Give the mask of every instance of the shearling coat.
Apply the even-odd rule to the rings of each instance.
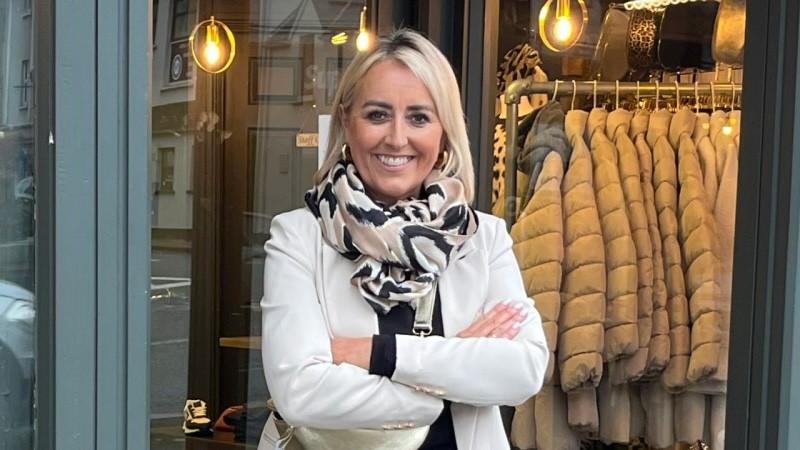
[[[671,144],[678,149],[678,172],[680,187],[678,212],[679,224],[679,237],[686,269],[685,276],[691,323],[691,344],[692,350],[686,377],[691,384],[708,380],[718,369],[722,340],[721,327],[720,288],[718,283],[719,261],[717,256],[718,248],[716,224],[703,184],[702,172],[691,134],[694,129],[695,114],[690,110],[685,108],[678,111],[671,122],[669,136]]]
[[[691,350],[688,303],[686,296],[681,249],[678,239],[678,224],[677,220],[678,200],[678,183],[676,154],[668,139],[668,133],[672,115],[665,108],[651,113],[647,134],[647,143],[653,151],[654,168],[653,179],[656,211],[658,215],[659,233],[661,237],[667,295],[667,308],[670,330],[670,360],[662,376],[662,382],[669,391],[676,392],[685,388],[688,383],[686,376]]]
[[[607,284],[604,349],[604,361],[613,361],[633,355],[638,349],[637,308],[638,310],[636,252],[626,212],[624,195],[619,178],[617,153],[614,145],[605,134],[605,127],[607,112],[599,107],[591,111],[587,122],[586,139],[590,144],[593,167],[593,180],[605,251]]]
[[[616,146],[620,181],[625,199],[625,205],[632,236],[635,245],[637,262],[637,310],[638,348],[635,354],[617,364],[610,366],[611,370],[612,383],[617,384],[640,379],[646,369],[652,326],[653,298],[653,253],[650,239],[648,219],[645,211],[643,194],[641,184],[639,160],[635,146],[628,134],[632,112],[619,108],[609,114],[606,124],[606,134]]]
[[[264,336],[262,348],[265,375],[277,408],[289,424],[333,428],[366,428],[371,429],[432,423],[441,413],[444,399],[452,400],[451,408],[458,449],[509,449],[497,404],[519,404],[538,391],[543,382],[548,353],[539,315],[526,295],[503,220],[478,212],[479,227],[475,235],[466,241],[438,281],[445,337],[396,336],[396,369],[392,378],[373,375],[354,365],[332,363],[330,338],[371,336],[379,332],[377,315],[349,281],[358,264],[343,257],[323,240],[317,220],[309,210],[304,208],[275,216],[270,227],[271,239],[266,243],[265,292],[261,302]],[[518,302],[530,318],[513,340],[484,338],[456,338],[457,334],[505,298]],[[270,419],[262,434],[259,450],[274,448],[275,426]]]

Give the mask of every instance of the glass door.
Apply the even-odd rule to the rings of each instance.
[[[273,215],[301,206],[318,162],[318,143],[324,131],[319,124],[329,112],[338,78],[354,54],[362,3],[327,1],[290,1],[154,0],[154,23],[152,141],[150,150],[152,199],[151,394],[151,445],[152,449],[203,448],[208,444],[257,443],[260,427],[251,425],[247,433],[235,433],[244,408],[249,418],[257,420],[269,396],[260,360],[260,301],[262,293],[264,246]],[[225,26],[235,42],[235,54],[228,68],[215,74],[202,69],[192,55],[193,29],[203,40],[212,16],[222,35],[223,59],[231,48]],[[229,419],[218,421],[227,409]]]

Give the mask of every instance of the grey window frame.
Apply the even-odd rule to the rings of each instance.
[[[37,293],[41,307],[37,324],[37,369],[44,378],[37,385],[39,403],[37,445],[39,450],[142,449],[149,448],[149,257],[150,245],[148,175],[148,150],[150,143],[151,3],[133,0],[75,0],[66,7],[54,7],[54,1],[37,0],[36,16],[51,15],[52,23],[42,30],[40,47],[52,46],[53,71],[48,82],[53,91],[51,127],[39,133],[38,154],[43,154],[37,172],[39,188],[37,232]],[[54,145],[47,147],[51,129]],[[42,217],[44,211],[53,216]]]

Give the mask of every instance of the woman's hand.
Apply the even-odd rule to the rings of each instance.
[[[354,338],[348,338],[336,337],[331,339],[331,350],[334,364],[338,364],[346,363],[360,367],[368,371],[369,369],[372,347],[372,337]]]
[[[501,302],[488,312],[479,318],[468,327],[456,335],[461,338],[484,337],[512,339],[518,334],[519,328],[527,319],[527,313],[522,310],[522,305]],[[338,365],[344,363],[354,365],[369,370],[372,347],[372,337],[352,338],[336,337],[331,339],[331,348],[333,363]]]
[[[457,336],[462,338],[479,337],[486,337],[512,339],[518,334],[520,325],[526,321],[527,317],[527,313],[521,310],[522,304],[510,304],[505,302],[501,302],[488,312],[479,318],[468,327],[460,332]]]

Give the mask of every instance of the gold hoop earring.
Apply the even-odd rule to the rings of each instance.
[[[450,158],[450,153],[446,150],[442,150],[439,157],[437,165],[439,169],[443,169],[449,162]]]
[[[347,144],[346,143],[342,145],[341,150],[341,160],[344,161],[348,161],[348,155],[347,153],[349,148]]]

